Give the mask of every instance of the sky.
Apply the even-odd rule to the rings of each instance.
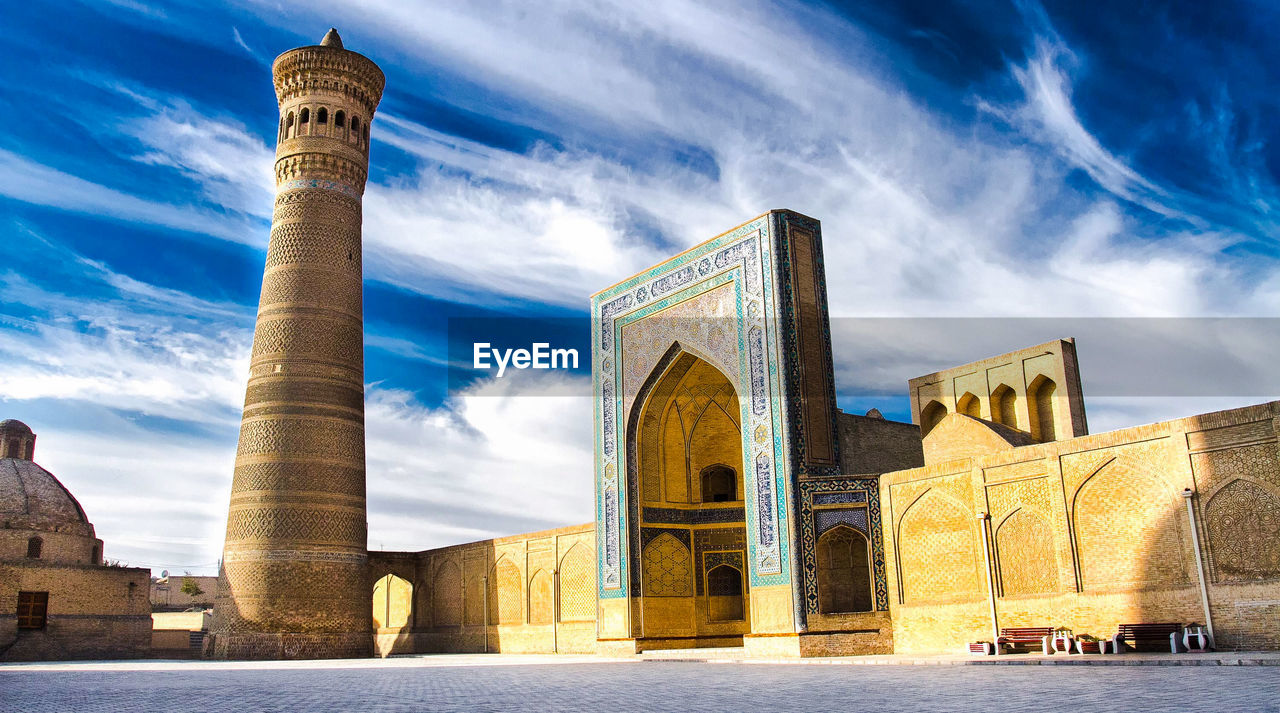
[[[449,379],[450,332],[492,317],[584,341],[589,294],[773,208],[789,208],[822,220],[840,407],[907,420],[906,379],[1056,337],[1077,336],[1092,432],[1262,401],[1280,394],[1271,374],[1280,305],[1280,76],[1280,6],[1266,1],[1106,3],[864,1],[844,3],[498,1],[216,2],[8,2],[0,12],[0,113],[0,418],[21,418],[38,433],[36,457],[79,497],[112,559],[160,570],[214,573],[220,553],[272,203],[276,109],[269,64],[280,51],[318,42],[329,27],[384,69],[388,85],[372,126],[370,178],[364,200],[367,451],[371,549],[417,550],[592,519],[591,414],[586,368],[531,377]]]

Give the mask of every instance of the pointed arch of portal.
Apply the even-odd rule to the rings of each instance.
[[[687,551],[695,580],[701,585],[710,570],[733,562],[743,578],[743,601],[749,601],[745,567],[747,548],[745,505],[742,485],[736,486],[731,498],[703,499],[701,474],[711,467],[732,470],[733,482],[741,485],[746,454],[742,426],[745,413],[734,383],[711,361],[676,340],[664,353],[637,392],[626,419],[628,522],[631,559],[631,590],[639,597],[642,615],[633,619],[634,636],[641,638],[701,636],[738,636],[750,632],[749,615],[727,617],[710,607],[713,600],[705,590],[647,592],[642,574],[649,571],[651,577],[675,566],[668,562],[645,562],[670,551]],[[660,540],[665,547],[649,546]]]

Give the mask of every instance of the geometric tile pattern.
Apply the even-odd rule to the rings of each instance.
[[[247,653],[268,657],[345,656],[369,651],[372,609],[367,551],[363,398],[362,250],[360,202],[367,175],[368,155],[364,135],[349,136],[308,126],[303,137],[282,129],[290,116],[326,105],[327,110],[371,118],[385,84],[381,70],[367,58],[330,43],[288,51],[274,61],[273,72],[281,121],[275,165],[277,199],[270,234],[251,359],[224,552],[224,577],[211,631],[211,648],[216,657]],[[408,611],[391,611],[391,602],[408,607],[413,594],[408,580],[384,580],[382,624],[401,621]]]
[[[819,613],[820,606],[817,565],[817,539],[820,533],[815,513],[835,512],[839,515],[823,515],[823,531],[840,523],[848,524],[867,535],[869,541],[873,584],[874,606],[875,611],[889,611],[889,598],[878,478],[823,478],[800,480],[799,485],[799,497],[800,551],[803,588],[804,615]],[[814,510],[814,504],[819,500],[829,503],[866,503],[866,507],[847,510]],[[857,510],[866,515],[857,516]]]
[[[599,594],[603,599],[628,595],[623,570],[629,567],[625,541],[635,536],[630,493],[619,475],[629,473],[626,450],[617,447],[625,416],[618,349],[624,326],[727,284],[732,288],[737,362],[734,382],[748,385],[741,398],[742,430],[754,437],[744,440],[744,455],[751,457],[750,477],[745,479],[751,586],[788,583],[789,544],[776,534],[787,530],[785,457],[782,449],[778,355],[774,348],[777,322],[773,318],[772,241],[767,239],[771,216],[763,216],[593,297],[593,380],[596,395],[595,428],[597,443],[597,518]],[[748,337],[759,332],[758,340]]]
[[[592,572],[594,565],[594,559],[588,546],[580,544],[572,547],[565,555],[560,565],[560,602],[559,613],[560,621],[587,621],[594,620],[596,615],[596,595],[595,578]]]
[[[676,597],[691,596],[693,592],[691,557],[688,547],[668,533],[662,533],[644,548],[643,564],[644,568],[644,596],[663,597]]]

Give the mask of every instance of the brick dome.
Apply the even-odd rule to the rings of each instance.
[[[32,461],[18,458],[0,458],[0,521],[5,529],[16,529],[64,533],[92,537],[94,532],[80,504],[55,476]]]
[[[29,426],[23,422],[15,419],[6,419],[0,422],[0,433],[10,433],[30,435],[33,433]]]
[[[0,548],[0,561],[31,560],[64,564],[97,564],[101,563],[102,545],[79,502],[57,478],[32,460],[35,435],[27,425],[15,420],[0,421]]]

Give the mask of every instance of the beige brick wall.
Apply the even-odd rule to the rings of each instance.
[[[1204,623],[1197,568],[1183,491],[1190,488],[1219,648],[1280,648],[1275,620],[1280,611],[1280,457],[1276,439],[1280,401],[1256,406],[965,458],[885,475],[881,478],[895,648],[900,653],[959,650],[968,641],[992,639],[983,539],[987,539],[999,626],[1067,626],[1077,632],[1110,637],[1121,623],[1158,622]],[[990,513],[986,533],[977,513]]]
[[[102,541],[94,538],[78,534],[37,530],[0,528],[0,560],[21,560],[26,559],[30,537],[38,537],[41,541],[40,561],[56,564],[98,564],[94,559],[95,549],[100,559],[102,550]]]
[[[149,571],[145,569],[90,566],[0,563],[0,660],[36,660],[114,658],[142,656],[149,653],[152,623],[148,596]],[[43,630],[18,630],[16,617],[18,592],[48,592],[47,624]]]
[[[375,647],[378,654],[421,652],[591,653],[596,650],[596,622],[595,527],[591,523],[413,553],[370,552],[372,606],[376,624]]]
[[[152,581],[150,588],[150,602],[157,611],[172,610],[178,611],[195,606],[212,607],[217,597],[218,589],[218,576],[201,576],[171,575],[167,578]],[[194,597],[182,591],[186,579],[192,580],[203,592]]]

